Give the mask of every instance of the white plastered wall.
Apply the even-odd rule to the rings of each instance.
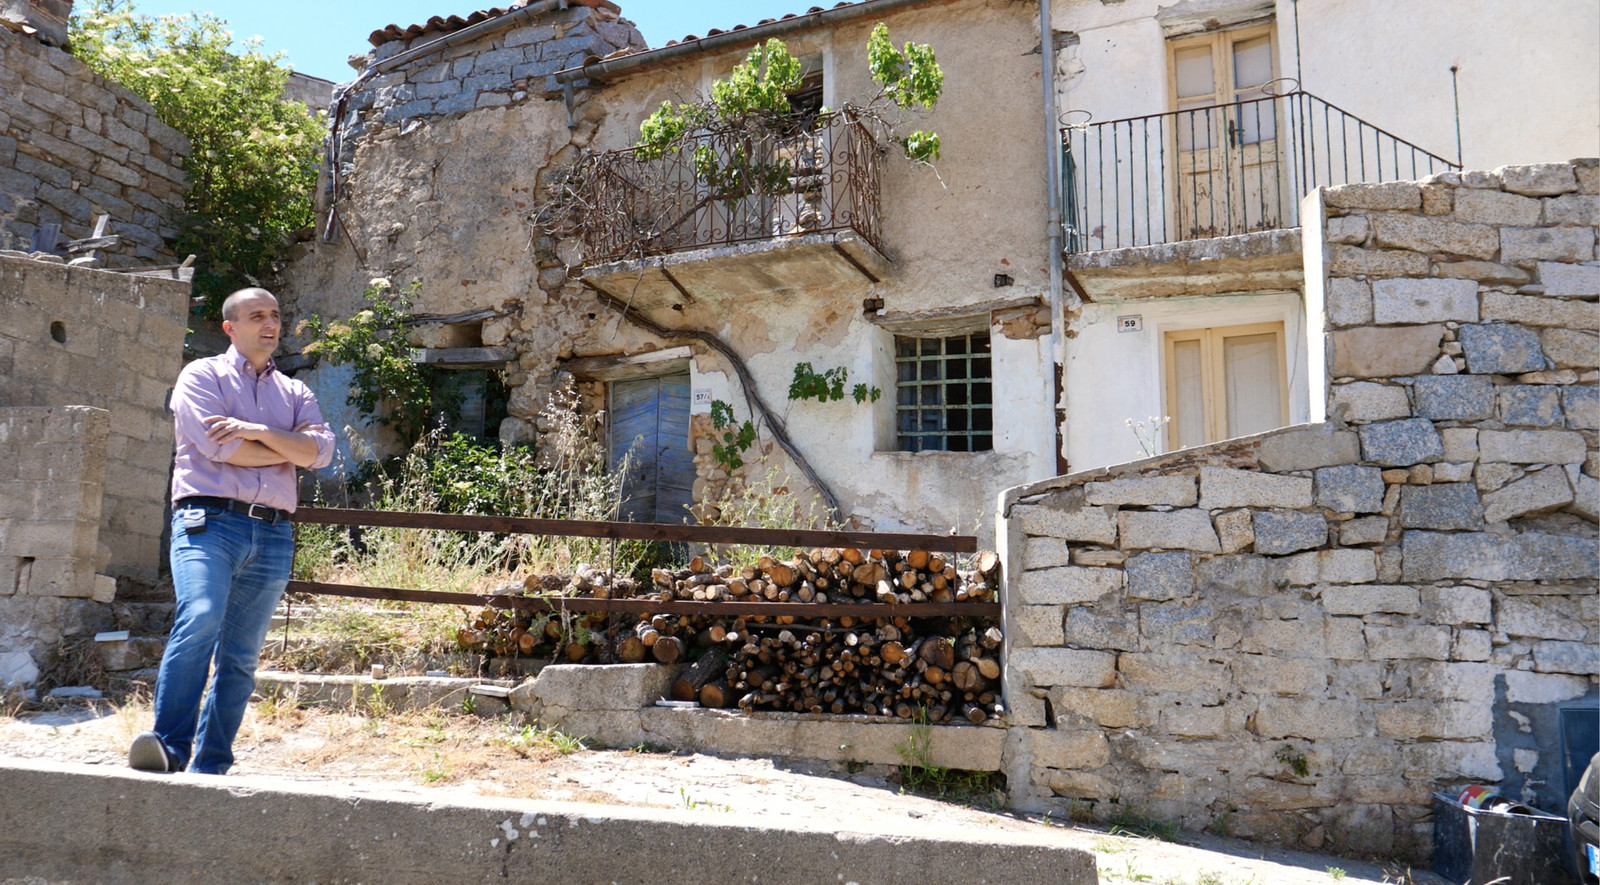
[[[1065,376],[1067,454],[1073,472],[1143,458],[1137,438],[1125,422],[1129,419],[1149,423],[1151,418],[1172,414],[1165,400],[1164,334],[1168,331],[1273,322],[1284,322],[1290,424],[1307,422],[1309,414],[1307,342],[1303,302],[1298,292],[1272,292],[1085,305],[1078,336],[1070,342]],[[1142,320],[1142,332],[1119,332],[1117,319],[1137,315]]]
[[[1279,77],[1299,78],[1301,88],[1396,136],[1450,160],[1456,159],[1455,97],[1450,68],[1455,64],[1461,115],[1461,143],[1466,169],[1492,169],[1502,165],[1558,161],[1600,154],[1600,6],[1591,0],[1348,0],[1278,0],[1274,5]],[[1222,0],[1134,0],[1108,5],[1096,0],[1070,0],[1054,5],[1054,29],[1078,36],[1057,54],[1058,106],[1063,113],[1082,109],[1101,122],[1169,111],[1166,37],[1156,12],[1206,9],[1219,13],[1260,4]],[[1065,119],[1082,123],[1080,113]]]
[[[746,362],[764,398],[784,421],[794,442],[835,493],[845,515],[867,517],[870,527],[879,530],[950,531],[979,535],[986,546],[992,544],[992,503],[998,488],[1014,477],[1042,477],[1054,474],[1054,439],[1049,422],[1038,419],[1049,407],[1048,338],[1013,340],[991,327],[994,421],[994,450],[974,453],[894,452],[894,331],[855,318],[843,338],[832,347],[815,346],[802,354],[782,350],[752,357]],[[797,358],[810,361],[818,373],[843,365],[849,372],[846,400],[836,402],[790,401],[785,397]],[[725,372],[704,369],[697,359],[691,380],[692,388],[732,404],[737,422],[752,417],[740,388]],[[848,392],[859,381],[879,388],[882,396],[876,403],[856,404]],[[986,312],[976,315],[977,328],[984,328]]]

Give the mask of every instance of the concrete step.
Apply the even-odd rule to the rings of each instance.
[[[95,651],[102,668],[108,672],[121,674],[126,672],[158,666],[166,644],[166,636],[134,635],[125,630],[98,634],[95,638]]]

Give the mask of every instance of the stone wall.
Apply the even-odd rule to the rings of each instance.
[[[101,573],[148,583],[157,577],[172,444],[171,420],[165,410],[167,396],[181,366],[190,285],[184,282],[0,256],[0,412],[9,407],[92,406],[110,413],[105,441],[106,481],[103,504],[97,504]],[[0,558],[37,555],[0,537]],[[66,466],[56,465],[51,480],[75,481]],[[52,446],[40,442],[33,458],[55,458]]]
[[[643,37],[604,0],[588,1],[531,15],[515,10],[482,21],[476,36],[407,61],[401,54],[450,36],[452,28],[435,23],[404,30],[393,27],[376,33],[364,73],[335,96],[331,125],[338,170],[320,196],[320,230],[333,212],[332,236],[297,245],[280,283],[288,330],[305,315],[346,316],[361,308],[360,293],[374,276],[423,284],[412,304],[417,312],[445,315],[481,308],[493,316],[472,321],[471,345],[514,346],[523,357],[507,366],[508,417],[500,434],[508,442],[528,442],[538,435],[539,412],[556,386],[557,360],[570,354],[569,341],[594,324],[592,298],[572,283],[549,248],[531,257],[528,218],[542,174],[577,159],[605,115],[584,88],[574,92],[574,118],[551,76],[559,69],[625,46],[643,48]],[[431,322],[412,329],[414,343],[422,347],[461,347],[456,326]],[[345,379],[321,366],[299,375],[328,403],[343,399]]]
[[[0,409],[0,687],[14,683],[32,683],[60,640],[82,629],[83,618],[69,614],[84,601],[110,602],[115,591],[115,580],[95,573],[103,563],[98,541],[110,416],[105,410],[82,406]]]
[[[1347,186],[1314,194],[1306,200],[1307,312],[1323,340],[1313,342],[1315,397],[1326,394],[1328,420],[1013,489],[1003,497],[1000,535],[1006,557],[1007,695],[1015,722],[1006,764],[1014,805],[1113,814],[1118,805],[1252,838],[1414,857],[1431,852],[1431,792],[1480,782],[1547,809],[1564,809],[1556,711],[1564,705],[1595,706],[1600,668],[1596,511],[1600,508],[1597,379],[1600,279],[1595,249],[1600,167],[1589,161],[1437,176],[1424,182]]]
[[[352,82],[334,102],[343,101],[340,123],[342,175],[353,174],[354,147],[362,137],[382,127],[459,114],[483,108],[504,107],[534,99],[560,99],[562,90],[554,78],[556,71],[581,65],[588,57],[603,57],[622,48],[643,49],[644,41],[632,24],[618,18],[616,6],[601,0],[579,0],[562,12],[521,18],[497,33],[477,40],[467,40],[423,59]],[[441,37],[440,33],[430,32],[408,39],[384,39],[368,57],[380,71],[386,61]]]
[[[679,346],[689,347],[693,389],[734,405],[737,422],[756,417],[746,408],[755,395],[782,413],[794,448],[838,497],[841,513],[866,528],[989,533],[993,496],[1005,487],[1054,473],[1052,415],[1032,407],[1051,390],[1037,310],[1049,283],[1044,254],[1042,173],[995,176],[995,169],[1044,169],[1045,151],[1037,141],[993,139],[993,131],[1036,110],[1037,22],[1025,8],[998,0],[903,7],[881,17],[898,39],[934,45],[949,79],[938,107],[914,124],[939,131],[944,147],[938,173],[886,156],[879,165],[882,257],[894,267],[860,272],[824,242],[772,241],[681,254],[680,292],[655,273],[577,279],[584,258],[576,238],[541,237],[529,219],[583,154],[625,148],[637,142],[640,122],[665,100],[690,100],[744,57],[749,45],[703,49],[600,81],[577,81],[569,104],[550,82],[547,61],[569,51],[572,64],[585,34],[596,57],[610,52],[627,23],[605,5],[540,13],[411,61],[383,37],[370,65],[382,73],[350,89],[338,125],[340,166],[332,232],[299,246],[279,289],[291,322],[313,312],[325,318],[354,314],[366,281],[385,276],[399,286],[420,280],[414,310],[446,316],[484,310],[474,345],[511,348],[519,357],[506,365],[507,419],[499,428],[503,442],[538,440],[541,412],[561,373],[580,363],[579,381],[607,380],[601,360],[631,360]],[[989,319],[992,336],[996,411],[1027,418],[1003,423],[991,452],[898,452],[894,429],[894,336],[954,323],[975,332]],[[874,16],[841,22],[795,21],[782,35],[796,57],[822,60],[826,103],[868,102],[880,89],[871,79],[865,51]],[[873,405],[784,401],[798,361],[839,368],[889,394]],[[713,497],[722,478],[696,432],[700,493]],[[414,345],[454,348],[446,323],[414,326]],[[343,394],[343,382],[321,367],[301,375],[328,401]],[[395,38],[419,30],[406,46],[424,46],[429,27],[387,29]],[[591,283],[629,304],[626,314],[598,298]],[[707,333],[721,340],[742,365],[705,343]],[[790,468],[783,454],[754,472]],[[491,61],[502,72],[480,82],[480,67]],[[671,331],[661,337],[642,329],[637,319]],[[540,49],[535,33],[564,46]],[[764,449],[774,438],[760,421]],[[884,313],[862,311],[874,299]],[[999,275],[1014,285],[995,290]]]
[[[44,224],[59,224],[63,240],[89,237],[99,214],[110,214],[110,232],[123,238],[121,244],[105,252],[105,265],[119,267],[172,261],[168,244],[177,234],[177,220],[183,208],[186,177],[181,167],[189,149],[187,139],[155,118],[153,108],[129,91],[95,75],[77,58],[24,34],[0,27],[0,249],[27,250],[35,229]]]

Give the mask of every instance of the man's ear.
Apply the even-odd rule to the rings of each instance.
[[[233,323],[229,320],[222,320],[221,327],[225,334],[231,338],[234,332]]]

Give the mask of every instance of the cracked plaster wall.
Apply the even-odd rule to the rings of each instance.
[[[895,40],[933,43],[947,77],[945,97],[929,118],[910,122],[940,131],[945,153],[936,173],[884,156],[881,207],[884,253],[895,264],[889,279],[719,300],[710,298],[636,308],[659,326],[716,333],[745,359],[764,400],[785,416],[796,442],[860,526],[971,531],[1001,488],[1054,471],[1048,389],[1036,324],[1001,315],[995,333],[999,400],[1010,406],[998,418],[997,451],[968,456],[892,454],[892,332],[864,320],[861,300],[878,295],[890,313],[906,315],[967,305],[982,326],[993,302],[1046,295],[1042,141],[1037,138],[994,138],[995,131],[1037,131],[1038,68],[1032,8],[1005,0],[988,0],[891,13],[885,18]],[[521,355],[509,368],[510,403],[501,438],[521,441],[537,436],[536,415],[567,358],[638,354],[681,343],[657,339],[620,320],[567,272],[582,261],[572,243],[540,240],[527,222],[546,174],[585,151],[631,146],[640,121],[663,100],[692,99],[744,55],[741,50],[646,70],[608,85],[575,89],[576,129],[567,128],[567,110],[544,76],[509,77],[491,104],[461,113],[425,112],[407,116],[403,84],[394,82],[349,115],[335,239],[305,244],[284,275],[285,306],[293,316],[351,314],[368,279],[423,280],[417,310],[445,314],[485,306],[508,313],[484,324],[483,345],[510,345]],[[877,91],[866,70],[865,46],[874,18],[786,38],[795,54],[823,57],[828,102],[865,101]],[[876,405],[788,403],[784,396],[799,359],[822,369],[840,365],[889,394]],[[740,421],[750,413],[725,358],[694,344],[693,384],[734,405]],[[610,44],[594,26],[609,24],[603,11],[573,8],[553,39],[589,32],[600,56]],[[498,51],[503,41],[451,48],[434,67]],[[421,346],[438,346],[442,332],[423,326],[414,337]],[[701,492],[722,477],[701,457]],[[420,82],[435,76],[420,62],[408,79]],[[997,272],[1015,279],[1008,290],[992,287]],[[704,431],[696,431],[691,448],[704,448]]]

